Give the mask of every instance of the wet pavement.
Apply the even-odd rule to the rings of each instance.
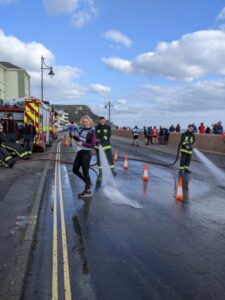
[[[33,254],[33,258],[25,287],[23,299],[50,299],[52,295],[58,295],[58,299],[119,299],[225,299],[225,271],[224,267],[225,257],[225,201],[225,186],[218,185],[216,178],[212,176],[201,162],[195,161],[191,163],[192,174],[183,176],[183,189],[185,200],[181,202],[175,200],[178,178],[178,164],[170,168],[149,164],[149,182],[143,182],[144,163],[128,160],[128,170],[123,169],[123,160],[118,160],[116,164],[117,177],[114,177],[117,189],[108,193],[103,188],[94,166],[90,172],[92,180],[94,196],[88,200],[79,199],[77,194],[83,190],[83,184],[72,172],[72,164],[51,165],[47,179],[46,190],[40,216],[38,232]],[[134,158],[165,163],[171,162],[175,159],[176,149],[167,147],[165,152],[156,151],[142,147],[132,147],[129,140],[113,139],[114,149],[118,149],[120,157],[126,155]],[[72,163],[75,154],[62,152],[60,159]],[[224,157],[210,154],[210,158],[218,164],[223,164]],[[67,147],[60,150],[70,151],[76,149]],[[56,215],[58,221],[56,226]]]

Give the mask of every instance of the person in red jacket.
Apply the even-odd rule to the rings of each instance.
[[[201,123],[198,129],[199,129],[199,133],[201,134],[205,133],[205,127],[204,123]]]
[[[152,130],[153,144],[157,144],[158,132],[157,128],[156,127],[155,125],[154,128]]]

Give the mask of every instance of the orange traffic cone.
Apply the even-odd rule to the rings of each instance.
[[[128,156],[125,156],[124,164],[123,168],[124,166],[124,169],[128,169]]]
[[[114,159],[114,161],[117,161],[118,159],[118,150],[115,150]]]
[[[66,133],[64,140],[64,146],[69,146],[69,144],[68,135]]]
[[[176,200],[181,201],[183,201],[184,197],[183,196],[183,191],[182,184],[183,186],[182,177],[179,178],[177,193],[176,196]]]
[[[143,177],[143,181],[148,181],[149,179],[148,167],[147,163],[145,166],[144,164],[144,172]]]

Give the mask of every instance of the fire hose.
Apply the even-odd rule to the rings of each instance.
[[[157,162],[153,161],[140,159],[129,157],[127,158],[130,160],[139,162],[152,164],[165,167],[170,167],[176,164],[177,161],[179,157],[180,145],[179,143],[177,150],[177,152],[176,157],[174,161],[168,164],[166,163]],[[17,161],[17,164],[30,162],[35,161],[40,161],[47,160],[51,161],[56,162],[67,164],[73,164],[73,162],[72,161],[60,160],[52,158],[33,158],[33,159]],[[55,152],[50,151],[48,152],[44,152],[44,154],[48,154],[65,153],[67,154],[71,153],[75,154],[77,152],[75,151],[65,151],[59,152],[55,151]],[[92,167],[96,165],[98,163],[96,162],[90,165],[90,167]],[[121,160],[125,158],[124,156],[118,156],[118,159],[122,159]]]

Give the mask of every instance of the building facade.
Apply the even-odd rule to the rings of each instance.
[[[20,98],[25,97],[30,97],[30,76],[26,71],[26,70],[19,67],[8,62],[1,62],[0,60],[0,99],[4,100],[8,100]]]

